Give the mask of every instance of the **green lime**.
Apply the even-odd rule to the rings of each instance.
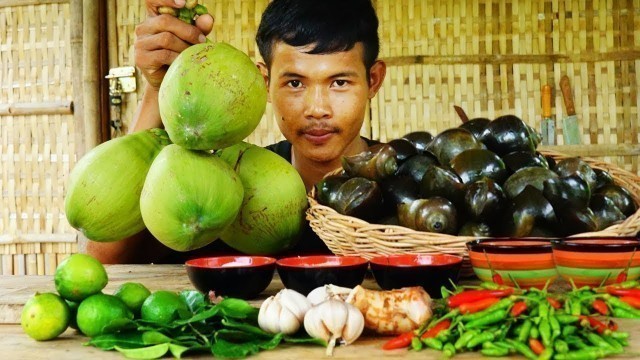
[[[168,324],[172,321],[179,318],[179,311],[190,311],[184,299],[174,292],[166,291],[156,291],[147,298],[142,305],[141,310],[141,318],[145,320],[161,324]]]
[[[53,339],[62,333],[67,329],[70,319],[70,310],[67,304],[61,297],[54,293],[37,293],[27,301],[23,309],[21,316],[21,325],[25,333],[35,340],[41,341]]]
[[[132,282],[128,282],[123,284],[115,291],[113,295],[120,298],[134,314],[139,314],[142,304],[151,293],[143,284],[139,283]]]
[[[73,254],[60,263],[55,272],[54,279],[56,290],[64,299],[79,302],[91,295],[98,293],[106,286],[108,279],[106,271],[104,267],[97,259],[85,254]]]
[[[133,319],[133,314],[122,300],[112,295],[102,294],[96,294],[87,298],[81,302],[78,308],[76,318],[77,324],[81,332],[87,336],[92,337],[105,333],[105,327],[111,325],[110,330],[118,330],[116,324]]]

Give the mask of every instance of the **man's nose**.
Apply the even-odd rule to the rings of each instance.
[[[324,88],[321,86],[309,87],[305,94],[305,110],[304,114],[306,118],[320,119],[327,118],[331,116],[331,109],[328,89]]]

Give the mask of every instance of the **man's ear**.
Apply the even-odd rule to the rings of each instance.
[[[377,60],[372,66],[369,71],[369,100],[375,96],[382,85],[386,74],[386,63],[381,60]]]
[[[267,67],[265,63],[261,62],[257,62],[257,66],[261,73],[265,82],[267,88],[268,98],[267,97],[268,102],[271,102],[269,91],[269,72]]]

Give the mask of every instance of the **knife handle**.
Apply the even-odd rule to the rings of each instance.
[[[560,86],[564,101],[566,110],[567,111],[567,115],[571,116],[576,114],[573,95],[571,89],[568,76],[564,75],[560,80]]]
[[[551,86],[547,84],[542,86],[542,114],[543,118],[547,118],[551,117]]]

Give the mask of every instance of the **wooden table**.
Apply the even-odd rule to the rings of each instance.
[[[31,360],[48,359],[125,359],[123,355],[116,352],[107,352],[82,344],[88,339],[70,328],[58,338],[48,342],[36,342],[24,334],[19,324],[23,304],[36,292],[55,292],[52,276],[0,276],[0,354],[2,359],[27,359]],[[110,293],[123,283],[129,281],[141,282],[151,290],[170,290],[177,291],[193,289],[182,265],[115,265],[107,267],[109,282],[104,292]],[[334,359],[375,359],[379,358],[434,359],[442,359],[442,354],[436,351],[428,350],[413,352],[405,350],[387,351],[381,350],[381,345],[386,339],[368,336],[364,336],[351,346],[335,348]],[[259,359],[315,359],[325,358],[324,349],[316,346],[284,345],[270,351],[264,351],[251,358]],[[640,358],[640,321],[619,319],[621,329],[631,332],[632,339],[625,355],[628,358]],[[276,274],[271,284],[259,298],[250,302],[258,307],[263,299],[274,294],[283,286]],[[480,357],[478,353],[464,353],[454,358],[469,359]],[[375,282],[371,279],[366,279],[363,287],[376,288]],[[212,358],[207,355],[199,355],[188,358]]]

